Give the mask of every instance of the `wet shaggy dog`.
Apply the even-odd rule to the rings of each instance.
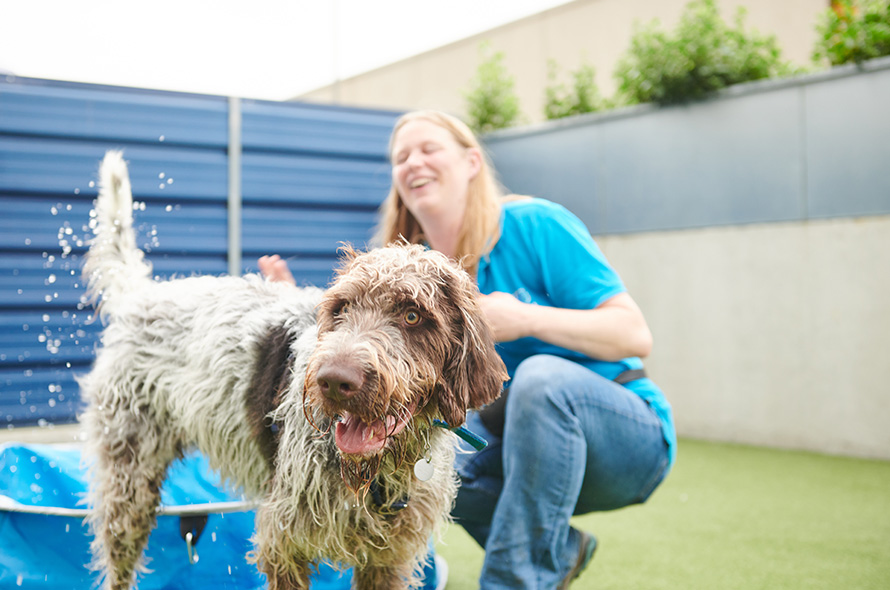
[[[463,423],[467,409],[480,407],[496,399],[506,375],[476,300],[475,282],[442,255],[417,246],[395,246],[359,253],[348,250],[335,282],[325,291],[269,282],[257,277],[195,277],[164,281],[151,280],[151,269],[136,246],[132,222],[132,199],[126,165],[120,152],[109,152],[102,163],[93,240],[83,268],[89,293],[106,325],[93,370],[80,381],[87,408],[81,419],[87,429],[94,566],[104,574],[104,588],[118,590],[133,586],[159,503],[159,494],[168,466],[190,448],[199,448],[222,475],[259,503],[254,550],[250,557],[267,577],[270,589],[306,589],[313,564],[322,559],[354,567],[354,585],[361,590],[401,589],[415,585],[431,536],[448,516],[457,487],[453,470],[454,434],[439,421],[455,427]],[[413,466],[431,461],[433,472],[415,476]]]

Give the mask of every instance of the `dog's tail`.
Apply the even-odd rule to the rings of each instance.
[[[95,205],[95,216],[92,225],[94,234],[83,267],[83,275],[87,285],[87,299],[94,304],[102,317],[113,314],[115,304],[123,293],[137,289],[151,279],[152,267],[144,258],[144,254],[136,245],[136,236],[133,227],[133,201],[127,165],[121,151],[108,151],[102,161],[99,172],[100,189]]]

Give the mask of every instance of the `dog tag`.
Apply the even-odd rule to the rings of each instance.
[[[418,480],[426,482],[432,478],[435,470],[430,460],[426,458],[421,458],[414,466],[414,473]]]

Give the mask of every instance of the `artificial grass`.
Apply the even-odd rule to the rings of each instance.
[[[681,440],[677,464],[668,478],[645,505],[576,517],[573,525],[596,534],[600,544],[592,564],[572,586],[572,590],[634,589],[639,590],[798,590],[885,590],[890,587],[890,462],[853,459],[807,453]],[[483,552],[458,525],[451,525],[436,550],[450,562],[448,590],[477,590]]]

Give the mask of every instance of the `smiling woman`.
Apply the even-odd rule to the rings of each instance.
[[[512,378],[500,400],[481,412],[468,414],[467,425],[490,441],[489,447],[475,454],[459,454],[457,464],[461,485],[453,516],[486,551],[480,582],[481,589],[509,587],[567,587],[590,562],[597,543],[593,536],[570,527],[572,515],[618,508],[645,501],[666,475],[674,459],[675,437],[671,409],[659,388],[645,376],[640,357],[648,355],[653,341],[642,313],[579,219],[559,205],[530,197],[503,197],[479,142],[464,123],[442,112],[422,111],[406,114],[396,123],[391,137],[392,187],[381,209],[381,221],[376,238],[379,245],[401,240],[422,243],[459,261],[478,282],[481,308],[498,342],[498,350]]]

